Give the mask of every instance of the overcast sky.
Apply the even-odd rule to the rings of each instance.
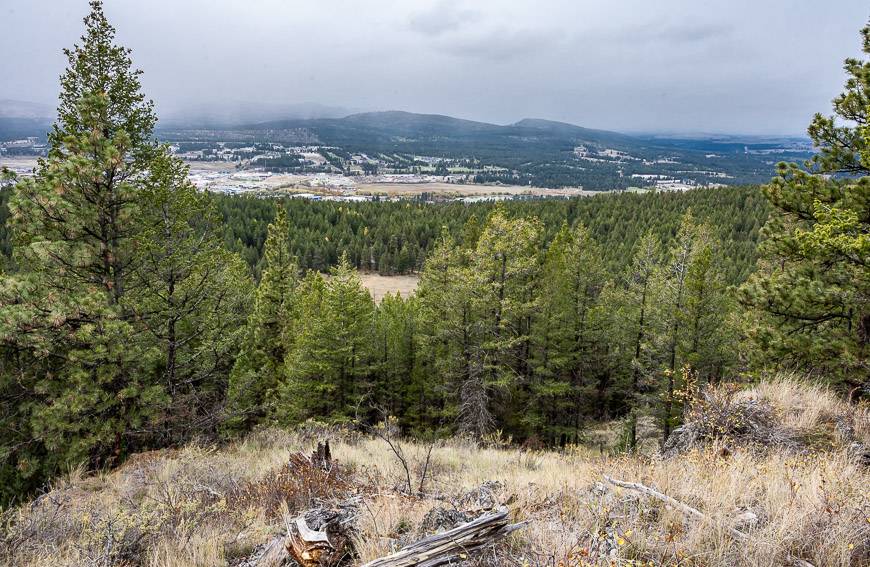
[[[106,0],[106,12],[118,31],[118,40],[133,49],[134,63],[144,71],[145,90],[165,113],[200,104],[313,102],[367,110],[397,110],[445,114],[503,124],[530,117],[562,120],[585,126],[626,131],[657,131],[801,134],[815,111],[828,111],[843,82],[842,59],[859,54],[859,30],[870,15],[867,0],[474,0]],[[65,60],[60,50],[78,40],[87,0],[0,0],[0,98],[53,103]]]

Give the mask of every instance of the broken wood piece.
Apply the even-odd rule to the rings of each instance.
[[[291,517],[285,512],[284,520],[286,528],[285,533],[275,538],[255,557],[243,564],[247,567],[281,567],[287,564],[288,559],[292,559],[302,567],[332,567],[345,558],[351,546],[350,535],[347,525],[352,522],[355,514],[356,499],[351,499],[334,508],[317,508],[311,509],[295,517]]]
[[[693,516],[702,520],[708,519],[702,512],[669,496],[640,483],[636,483],[618,480],[612,478],[604,474],[605,480],[613,485],[643,493],[653,497],[672,506],[687,515]],[[743,541],[747,540],[749,536],[745,533],[733,528],[728,528],[732,536],[739,540]]]
[[[432,535],[412,544],[389,556],[366,563],[363,567],[433,567],[461,559],[463,555],[471,553],[498,541],[514,531],[523,527],[525,523],[509,524],[507,508],[502,508],[495,512],[483,515],[476,519],[439,534]]]
[[[329,440],[327,439],[324,443],[318,442],[316,450],[312,454],[310,460],[313,465],[326,471],[330,470],[332,463],[331,451],[330,449]]]
[[[343,515],[329,510],[315,509],[293,518],[285,517],[286,534],[272,540],[256,558],[245,564],[249,567],[281,567],[291,558],[304,567],[328,567],[336,565],[346,555],[351,536],[346,531]],[[526,522],[513,524],[509,523],[507,508],[501,508],[447,531],[427,537],[405,547],[397,553],[367,563],[362,567],[434,567],[462,559],[466,554],[470,554],[496,542],[524,526]]]
[[[304,515],[295,518],[292,522],[288,522],[288,526],[286,542],[290,555],[304,567],[316,567],[332,564],[330,556],[335,550],[326,532],[312,529],[308,526]]]
[[[674,498],[640,483],[629,482],[615,479],[604,474],[604,479],[609,483],[619,487],[639,492],[647,495],[666,503],[677,509],[686,515],[693,516],[701,520],[707,520],[707,516],[698,510]],[[732,527],[727,527],[728,530],[734,538],[740,541],[746,541],[750,539],[749,535]],[[815,567],[811,563],[793,556],[789,555],[788,558],[792,563],[799,567]]]

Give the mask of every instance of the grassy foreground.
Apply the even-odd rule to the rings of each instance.
[[[405,440],[399,443],[409,465],[414,494],[408,494],[406,472],[383,439],[311,425],[293,432],[271,429],[254,433],[242,441],[220,448],[202,446],[140,454],[112,473],[86,476],[75,470],[34,501],[5,512],[0,530],[0,565],[108,565],[187,566],[235,565],[283,529],[283,513],[295,513],[314,504],[357,496],[361,500],[354,539],[357,557],[347,559],[348,566],[383,556],[433,530],[431,509],[462,510],[473,516],[492,504],[507,504],[515,518],[531,522],[505,542],[465,562],[474,565],[790,565],[797,557],[818,566],[870,565],[870,468],[860,463],[853,452],[856,441],[870,445],[870,415],[867,408],[847,405],[825,390],[798,382],[778,381],[732,395],[738,400],[758,400],[770,407],[780,429],[804,444],[759,448],[724,437],[667,460],[653,455],[614,455],[578,446],[559,452],[481,446],[461,438],[439,443],[432,450],[422,493],[417,493],[430,446]],[[288,456],[292,451],[307,450],[326,435],[331,437],[335,468],[329,475],[288,469]],[[648,485],[705,513],[707,520],[694,520],[656,500],[604,483],[604,475]],[[727,529],[735,525],[751,536],[747,542],[735,542]]]

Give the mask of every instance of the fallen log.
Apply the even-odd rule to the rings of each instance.
[[[674,498],[640,483],[629,482],[615,479],[604,474],[604,479],[609,483],[619,487],[639,492],[645,494],[668,504],[680,511],[685,515],[692,516],[701,520],[706,521],[708,517],[698,510]],[[749,535],[732,527],[728,527],[729,533],[736,539],[740,541],[746,541],[750,539]],[[814,565],[804,560],[789,555],[788,560],[798,567],[814,567]]]
[[[706,516],[700,511],[669,496],[640,483],[636,483],[618,480],[612,478],[604,474],[605,480],[613,485],[632,490],[646,494],[666,503],[679,510],[686,515],[693,516],[701,520],[707,520]],[[744,542],[750,537],[747,534],[729,526],[728,530],[734,538]]]
[[[495,512],[483,515],[472,521],[458,526],[442,533],[433,535],[405,547],[396,553],[367,563],[361,567],[433,567],[461,559],[466,555],[498,541],[514,531],[523,527],[526,522],[510,524],[508,518],[508,509],[502,508]]]
[[[282,567],[292,560],[302,567],[332,567],[338,564],[352,552],[351,527],[358,502],[351,500],[341,504],[336,508],[314,508],[295,517],[285,516],[286,531],[280,536],[273,539],[254,556],[241,563],[237,567]],[[443,532],[427,537],[405,547],[394,554],[366,563],[363,567],[434,567],[459,560],[470,554],[496,542],[524,526],[527,522],[510,524],[507,509],[503,507]]]

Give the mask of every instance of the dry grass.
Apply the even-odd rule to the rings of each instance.
[[[532,187],[524,185],[504,185],[460,184],[437,182],[427,182],[423,183],[357,183],[356,188],[357,194],[372,195],[403,196],[415,196],[426,193],[444,196],[464,197],[475,196],[511,196],[518,195],[541,196],[589,196],[601,193],[594,191],[571,187],[555,189]]]
[[[801,454],[771,450],[762,452],[739,448],[724,457],[715,444],[669,460],[640,456],[608,456],[579,446],[563,452],[533,452],[483,447],[459,438],[434,448],[424,497],[401,494],[404,472],[382,440],[331,431],[334,457],[353,485],[345,490],[363,494],[355,543],[360,561],[376,558],[417,537],[422,517],[435,506],[475,508],[463,495],[487,481],[497,481],[496,497],[529,525],[497,549],[489,565],[785,565],[790,554],[822,566],[868,565],[870,555],[870,472],[837,444]],[[28,505],[8,512],[5,526],[0,529],[0,563],[16,565],[103,565],[190,566],[225,565],[270,539],[281,527],[271,510],[281,485],[269,479],[287,479],[286,462],[291,451],[310,448],[313,439],[326,432],[310,427],[295,433],[267,429],[221,450],[197,447],[139,455],[111,474],[84,477],[78,470],[58,482],[52,491]],[[848,413],[856,431],[868,432],[866,408],[848,408],[829,393],[804,384],[780,380],[737,395],[764,398],[793,427],[808,430]],[[649,485],[704,512],[707,522],[690,521],[657,501],[601,484],[604,474]],[[751,535],[748,543],[735,543],[724,529],[746,510],[758,516],[757,524],[740,527]],[[412,468],[421,468],[428,447],[405,441],[404,448]],[[299,483],[289,482],[287,501],[304,508],[307,499],[292,492]]]
[[[847,405],[828,388],[794,377],[781,377],[773,381],[765,382],[750,390],[743,391],[739,394],[745,398],[755,397],[767,401],[774,410],[783,426],[810,434],[814,431],[825,430],[832,430],[836,438],[835,443],[851,442],[844,435],[847,431],[858,441],[870,446],[870,408],[866,404],[859,407]]]
[[[399,293],[403,298],[407,298],[414,294],[419,282],[419,276],[413,275],[407,275],[385,276],[374,273],[360,273],[360,279],[363,285],[371,294],[375,302],[380,302],[385,295]]]

